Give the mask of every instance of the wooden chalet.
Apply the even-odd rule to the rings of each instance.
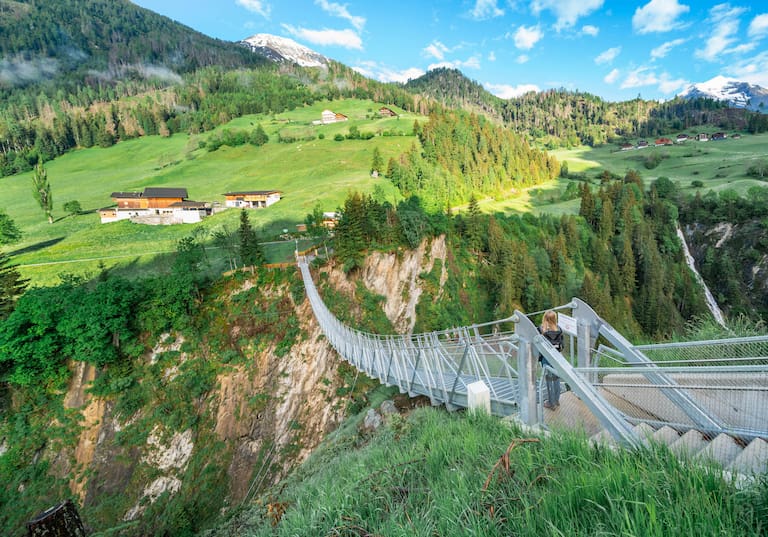
[[[668,138],[663,137],[655,140],[654,144],[656,145],[654,146],[663,146],[672,145],[673,141],[672,140]]]
[[[225,206],[236,208],[265,208],[279,201],[282,196],[282,192],[278,190],[262,190],[258,191],[245,191],[225,193]]]
[[[107,223],[126,219],[139,223],[162,225],[182,223],[196,223],[212,213],[211,203],[188,200],[187,188],[148,187],[142,192],[114,192],[110,195],[116,206],[99,209],[101,223]]]
[[[343,114],[334,112],[330,110],[326,109],[321,112],[321,119],[311,122],[315,125],[328,124],[336,123],[337,122],[348,121],[349,118]]]
[[[382,107],[379,109],[379,113],[380,117],[396,117],[399,115],[391,109],[387,107]]]

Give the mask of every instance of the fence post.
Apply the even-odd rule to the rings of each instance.
[[[573,298],[573,314],[577,321],[577,366],[580,368],[587,368],[592,367],[592,348],[596,341],[599,329],[600,318],[588,304],[577,298]],[[597,372],[592,372],[587,377],[591,384],[597,383]]]
[[[538,417],[536,409],[536,358],[533,352],[532,342],[538,331],[529,318],[516,309],[511,319],[515,324],[515,333],[518,337],[517,365],[518,369],[520,419],[526,424],[531,425],[538,423]]]

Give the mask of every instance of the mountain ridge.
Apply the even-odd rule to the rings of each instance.
[[[303,67],[327,67],[330,61],[327,57],[298,43],[291,39],[273,35],[260,33],[251,36],[239,42],[250,48],[251,51],[261,55],[276,63],[291,62]]]
[[[717,76],[707,81],[691,84],[677,96],[685,99],[706,98],[726,102],[731,106],[737,108],[743,108],[755,111],[763,111],[768,105],[768,89],[757,85],[735,79],[722,76]]]

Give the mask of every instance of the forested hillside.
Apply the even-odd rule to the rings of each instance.
[[[540,92],[529,92],[519,97],[504,100],[493,95],[455,69],[439,68],[407,83],[406,87],[411,91],[429,96],[449,107],[460,107],[479,111],[518,132],[527,134],[530,138],[550,148],[576,146],[582,144],[592,146],[640,137],[652,137],[697,126],[714,124],[724,129],[748,129],[752,132],[763,132],[766,128],[764,115],[740,109],[730,109],[723,103],[707,99],[687,100],[677,99],[662,103],[644,100],[639,96],[635,100],[613,103],[584,92],[553,89]]]
[[[158,14],[137,6],[128,0],[63,0],[51,2],[3,0],[0,4],[0,53],[3,61],[0,82],[4,98],[12,94],[11,89],[39,84],[44,89],[72,91],[81,85],[112,85],[122,80],[142,80],[179,81],[179,75],[207,66],[216,65],[231,68],[264,64],[265,59],[236,44],[213,39]]]
[[[430,121],[414,129],[421,143],[419,147],[413,146],[398,159],[389,159],[386,176],[401,192],[405,197],[418,196],[430,206],[439,210],[467,201],[473,196],[499,196],[557,177],[560,169],[557,160],[537,149],[530,147],[525,138],[490,122],[481,116],[459,112],[443,112],[430,114]]]

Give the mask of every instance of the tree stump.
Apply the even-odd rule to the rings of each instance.
[[[84,528],[78,513],[77,509],[71,500],[67,500],[40,513],[27,523],[28,537],[85,537],[86,535]]]

